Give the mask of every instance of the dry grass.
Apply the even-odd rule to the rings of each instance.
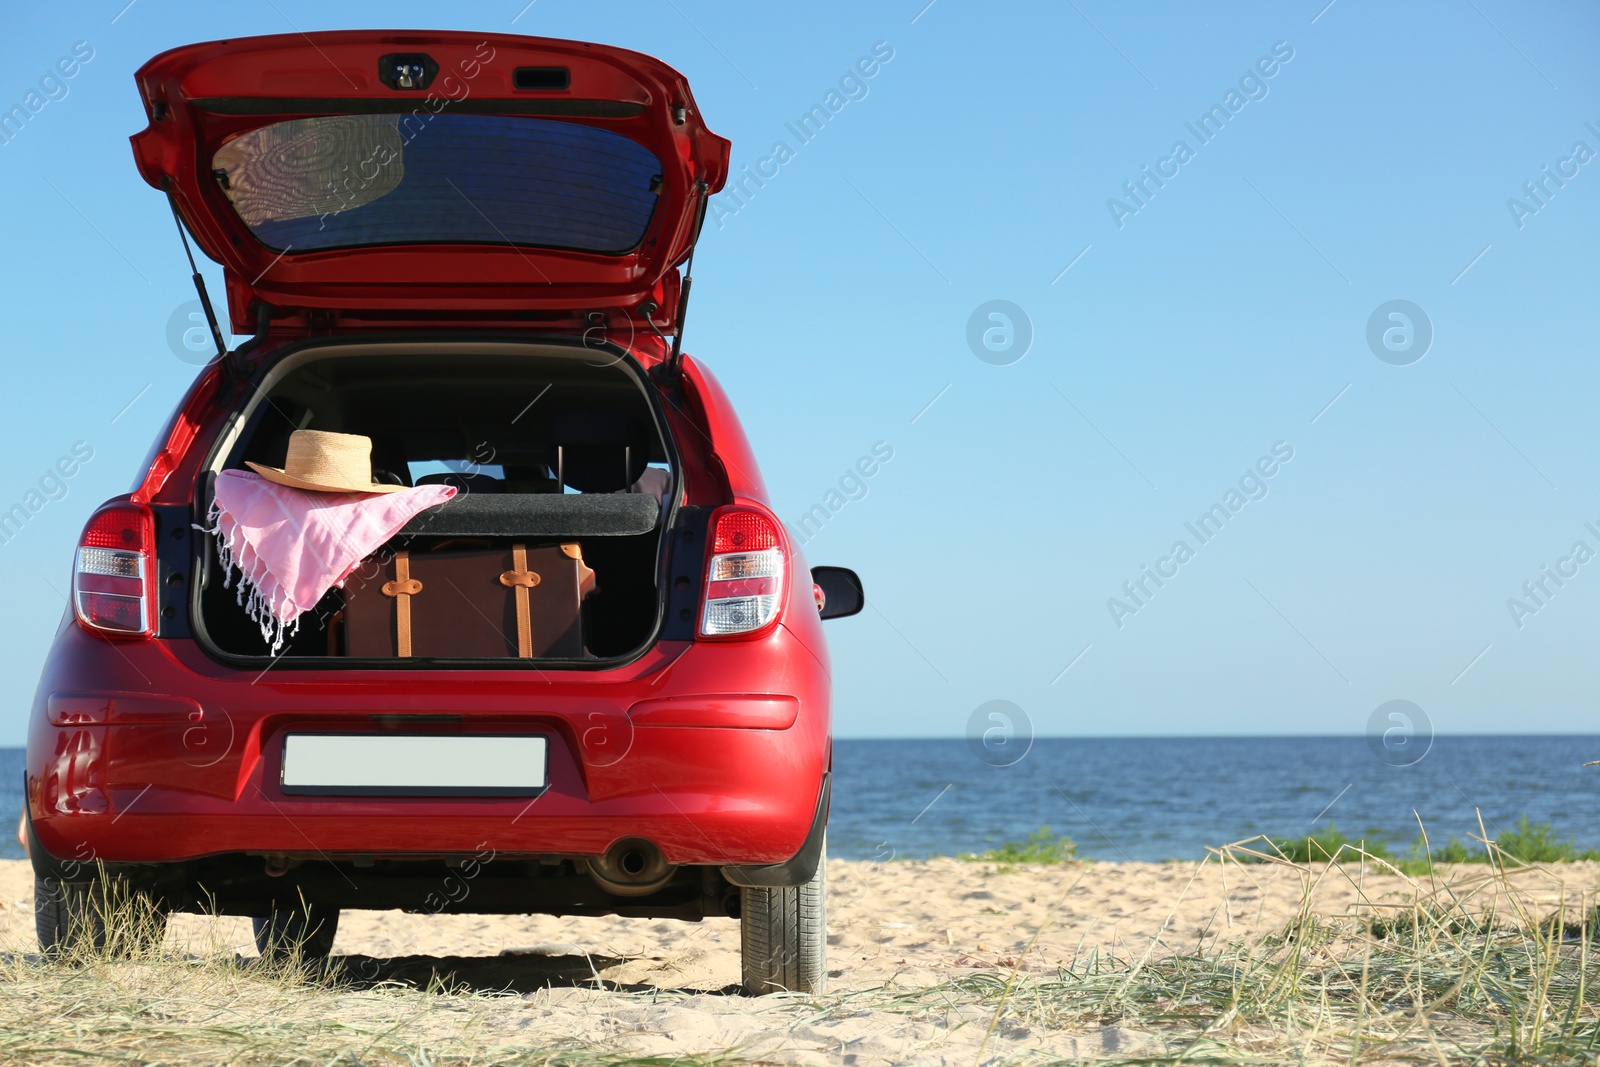
[[[297,951],[284,961],[242,956],[215,943],[181,956],[162,951],[162,924],[141,899],[102,896],[91,903],[110,934],[101,945],[86,939],[57,954],[8,954],[0,960],[0,1064],[131,1064],[182,1067],[349,1064],[363,1067],[473,1065],[550,1065],[556,1067],[692,1067],[721,1063],[723,1058],[633,1056],[575,1041],[551,1047],[522,1047],[484,1025],[516,998],[457,989],[437,978],[422,990],[403,983],[367,983],[352,977],[337,963],[319,965],[301,959]]]
[[[1313,914],[1309,902],[1321,878],[1361,879],[1368,868],[1399,875],[1395,865],[1346,844],[1325,864],[1292,863],[1263,837],[1214,851],[1215,863],[1270,863],[1295,868],[1303,880],[1305,907],[1281,932],[1252,942],[1234,941],[1204,953],[1118,958],[1094,952],[1051,975],[978,973],[898,998],[901,1010],[922,1010],[979,1000],[993,1008],[993,1021],[1072,1031],[1113,1024],[1153,1038],[1124,1057],[1095,1058],[1096,1063],[1595,1064],[1600,1061],[1600,980],[1591,943],[1599,934],[1593,887],[1554,908],[1538,904],[1505,877],[1508,869],[1526,866],[1485,839],[1492,874],[1464,892],[1434,876],[1415,882],[1415,898],[1403,908],[1363,901],[1354,914],[1331,919]]]
[[[1595,969],[1595,890],[1588,886],[1533,898],[1526,866],[1509,879],[1514,862],[1495,855],[1468,880],[1447,881],[1444,868],[1411,883],[1415,893],[1403,906],[1362,899],[1347,915],[1317,915],[1309,904],[1320,881],[1398,873],[1390,862],[1346,848],[1333,864],[1293,864],[1260,841],[1219,848],[1208,862],[1246,874],[1272,863],[1300,878],[1304,903],[1295,919],[1272,935],[1186,952],[1164,949],[1117,957],[1092,948],[1058,969],[1030,967],[1026,952],[1012,971],[975,970],[938,985],[915,988],[892,984],[822,996],[780,998],[762,1009],[771,1026],[798,1034],[822,1021],[892,1016],[927,1021],[931,1039],[913,1050],[855,1057],[857,1062],[995,1062],[1005,1034],[1005,1062],[1046,1063],[1595,1064],[1600,1053],[1600,976]],[[570,1043],[548,1046],[551,1027],[517,1030],[542,1009],[523,998],[446,985],[366,984],[332,971],[242,957],[219,944],[176,955],[134,936],[105,950],[79,949],[58,960],[16,953],[0,960],[0,1063],[408,1065],[680,1065],[773,1062],[770,1051],[673,1056],[623,1052],[596,1012],[590,1032],[572,1032]],[[809,1060],[840,1060],[844,1050],[797,1040],[787,1048]],[[675,1000],[682,994],[605,992],[618,1005]],[[700,998],[693,1010],[740,1012],[749,1002]]]
[[[359,989],[293,968],[217,958],[108,960],[48,962],[14,958],[0,966],[0,1064],[159,1064],[183,1067],[220,1064],[483,1065],[503,1064],[602,1067],[715,1064],[716,1058],[635,1056],[600,1049],[579,1041],[558,1047],[520,1047],[481,1025],[505,999],[438,988],[422,992],[403,985]]]

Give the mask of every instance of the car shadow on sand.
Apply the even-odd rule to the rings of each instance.
[[[630,961],[626,958],[594,954],[547,954],[518,952],[489,956],[411,956],[380,958],[359,955],[335,956],[328,960],[326,973],[329,978],[361,989],[397,984],[421,990],[455,991],[489,994],[525,994],[552,987],[588,988],[619,992],[653,992],[665,987],[647,982],[616,982],[604,976]],[[689,995],[737,995],[741,988],[737,984],[716,988],[672,987],[674,992]]]

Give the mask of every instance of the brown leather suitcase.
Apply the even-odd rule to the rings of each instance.
[[[465,550],[400,551],[380,560],[379,574],[362,581],[359,576],[346,583],[344,617],[345,655],[359,658],[583,658],[584,653],[580,611],[582,600],[593,587],[593,572],[584,564],[580,546],[572,543],[531,548],[521,544]],[[363,567],[356,576],[371,575],[373,568]]]

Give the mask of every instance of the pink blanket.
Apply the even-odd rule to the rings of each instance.
[[[278,485],[250,471],[225,470],[216,477],[213,503],[208,516],[208,531],[216,537],[225,572],[224,587],[228,588],[234,570],[239,571],[238,601],[260,628],[274,655],[297,629],[299,615],[313,607],[331,587],[340,586],[360,562],[391,538],[417,513],[447,501],[457,492],[453,486],[429,485],[386,494],[313,492]]]

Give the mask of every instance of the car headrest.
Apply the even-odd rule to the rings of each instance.
[[[566,485],[583,493],[613,493],[629,488],[637,481],[647,467],[648,457],[645,447],[602,445],[573,445],[562,449],[562,480]]]
[[[560,447],[561,479],[565,485],[585,493],[609,493],[627,489],[641,476],[649,461],[650,432],[638,419],[617,413],[592,413],[562,412],[551,420],[550,431],[554,443]]]

